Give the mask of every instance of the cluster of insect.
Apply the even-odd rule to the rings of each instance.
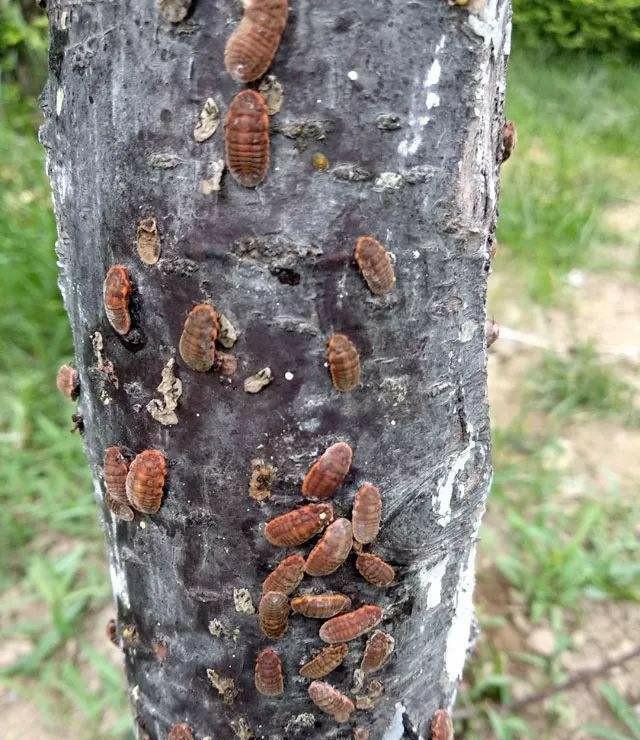
[[[268,521],[264,528],[264,536],[275,547],[297,548],[317,535],[322,535],[306,557],[296,553],[284,558],[264,581],[258,611],[260,627],[267,639],[278,640],[286,634],[290,612],[309,618],[325,620],[319,630],[320,641],[327,643],[299,668],[300,675],[312,681],[308,688],[309,698],[321,709],[340,723],[348,721],[356,706],[349,696],[322,679],[341,665],[349,653],[348,643],[372,631],[383,620],[384,610],[376,604],[366,604],[354,609],[350,597],[340,593],[304,593],[291,597],[301,584],[305,575],[319,577],[333,574],[344,564],[352,551],[357,551],[356,567],[365,580],[380,588],[389,586],[395,579],[394,568],[379,557],[363,550],[376,540],[381,526],[382,500],[379,489],[371,483],[364,483],[355,495],[351,519],[334,517],[334,508],[330,501],[349,473],[353,455],[351,447],[346,442],[337,442],[329,447],[311,466],[302,482],[302,496],[313,502],[287,512]],[[268,646],[258,654],[255,664],[255,688],[263,695],[275,697],[284,694],[284,675],[280,656],[274,648]],[[374,673],[384,666],[393,652],[394,638],[381,630],[375,630],[366,643],[360,666],[363,675]]]

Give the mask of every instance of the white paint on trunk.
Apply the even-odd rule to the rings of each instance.
[[[463,450],[459,452],[451,464],[448,472],[444,478],[439,480],[436,494],[433,500],[433,510],[437,518],[438,524],[443,527],[447,525],[451,519],[451,502],[457,477],[470,459],[478,441],[474,440],[472,427],[470,425],[468,429],[469,437],[469,442]]]
[[[395,712],[390,724],[381,740],[401,740],[404,735],[404,730],[403,715],[406,711],[405,707],[402,703],[398,702],[395,705]]]
[[[475,543],[470,549],[467,560],[461,564],[461,571],[455,598],[453,617],[447,636],[445,658],[445,669],[448,681],[453,684],[460,679],[464,666],[474,612],[473,603],[473,593],[475,582],[475,567],[476,547]],[[481,519],[478,518],[474,534],[475,536]]]
[[[427,601],[426,605],[427,609],[431,609],[437,606],[441,603],[442,591],[442,583],[449,561],[449,554],[447,554],[440,562],[427,571],[423,571],[421,578],[421,585],[427,592]]]

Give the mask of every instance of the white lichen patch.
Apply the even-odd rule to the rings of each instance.
[[[374,191],[381,192],[388,190],[399,190],[402,186],[403,182],[403,178],[401,174],[396,172],[382,172],[377,178],[374,183],[373,188]]]
[[[215,670],[210,668],[206,671],[210,682],[212,685],[218,692],[224,703],[228,704],[232,704],[238,692],[234,679],[229,677],[224,677]]]
[[[433,499],[433,511],[436,516],[438,524],[442,527],[446,526],[451,519],[451,503],[458,474],[462,471],[469,460],[478,442],[473,437],[472,430],[469,426],[469,441],[465,448],[457,455],[451,463],[447,474],[438,482],[437,491]]]
[[[423,572],[421,576],[421,585],[427,592],[427,598],[426,609],[433,609],[441,603],[442,593],[442,582],[446,573],[450,555],[446,555],[442,560],[430,569]]]
[[[235,736],[241,740],[250,740],[255,737],[248,723],[244,718],[241,717],[236,720],[232,720],[230,724]]]
[[[58,87],[56,94],[56,115],[59,116],[61,115],[64,99],[64,90],[62,87]]]
[[[475,334],[478,328],[478,325],[475,321],[469,320],[462,322],[460,333],[460,338],[461,342],[465,343],[471,340]]]
[[[215,618],[209,622],[208,627],[210,634],[214,637],[220,639],[231,639],[235,644],[238,640],[240,635],[239,627],[229,626],[218,618]]]
[[[265,387],[271,383],[273,379],[272,371],[269,367],[265,367],[253,375],[244,380],[244,391],[251,394],[255,394],[259,392]]]
[[[161,373],[162,380],[157,389],[162,395],[162,399],[153,399],[147,404],[146,408],[150,415],[157,421],[163,425],[176,425],[178,422],[178,418],[175,412],[177,407],[179,398],[182,394],[182,381],[174,375],[175,358],[169,358]]]
[[[461,677],[464,666],[474,613],[473,604],[473,593],[475,582],[475,566],[476,548],[475,543],[470,550],[467,560],[462,562],[461,571],[455,598],[453,616],[451,624],[447,634],[445,658],[445,667],[447,678],[450,683],[456,683]]]
[[[196,142],[201,143],[209,139],[216,131],[218,127],[220,118],[220,113],[219,108],[216,102],[213,98],[207,98],[201,111],[193,133],[194,138]]]
[[[211,162],[208,167],[208,171],[209,177],[200,181],[200,192],[204,195],[208,196],[220,191],[222,177],[225,167],[224,159],[219,159]]]
[[[240,613],[251,615],[255,614],[256,612],[249,590],[246,588],[234,588],[233,595],[235,610]]]

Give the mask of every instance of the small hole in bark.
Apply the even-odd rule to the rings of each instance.
[[[270,271],[272,275],[276,276],[279,281],[283,284],[295,286],[299,284],[301,279],[300,274],[296,271],[290,268],[277,267],[273,267]]]
[[[168,123],[171,121],[172,117],[171,111],[167,109],[163,109],[160,114],[160,119],[162,123]]]

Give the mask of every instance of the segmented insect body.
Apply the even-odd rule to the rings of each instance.
[[[329,525],[324,534],[307,558],[305,566],[305,572],[313,576],[322,576],[331,574],[340,567],[349,555],[353,542],[352,527],[350,521],[344,518],[339,518]]]
[[[485,331],[486,345],[487,349],[490,347],[498,340],[500,331],[500,325],[494,320],[493,319],[485,321]]]
[[[344,660],[348,652],[348,646],[342,642],[341,644],[329,645],[308,661],[300,668],[299,672],[304,678],[316,679],[324,677],[337,668]]]
[[[304,478],[302,485],[302,492],[305,497],[317,499],[326,499],[331,497],[343,482],[350,469],[352,458],[352,449],[346,442],[340,442],[330,446],[315,462],[308,471]]]
[[[384,666],[393,652],[395,642],[392,636],[380,630],[376,630],[369,638],[365,647],[361,664],[361,669],[365,674],[375,672]]]
[[[120,448],[114,445],[105,450],[103,464],[103,474],[106,492],[106,503],[108,507],[117,517],[127,521],[132,521],[134,514],[128,503],[126,491],[126,481],[129,465]]]
[[[180,355],[185,363],[194,370],[201,372],[206,372],[211,369],[215,361],[215,342],[220,330],[220,325],[218,313],[210,304],[204,303],[195,306],[189,313],[186,319],[179,344]]]
[[[156,220],[154,217],[149,217],[140,221],[137,228],[137,248],[138,254],[142,262],[147,265],[154,265],[159,261],[161,247]]]
[[[121,265],[113,265],[108,271],[104,281],[103,290],[103,299],[106,316],[110,324],[117,333],[124,336],[130,331],[132,323],[129,308],[130,299],[132,291],[132,284],[127,269]]]
[[[311,699],[320,709],[334,718],[337,722],[342,723],[348,721],[351,714],[355,709],[353,702],[345,695],[326,682],[314,681],[308,686],[308,694]]]
[[[503,162],[509,159],[517,144],[517,132],[515,124],[513,121],[507,121],[503,127],[502,136],[502,141],[503,147],[502,152],[502,160]]]
[[[63,395],[72,400],[76,400],[79,394],[80,385],[79,380],[79,375],[77,370],[68,365],[64,364],[58,370],[56,378],[56,384],[57,388]]]
[[[367,285],[373,294],[382,295],[392,290],[395,286],[396,279],[394,269],[388,253],[378,241],[371,236],[362,236],[357,239],[354,253],[355,259]]]
[[[287,629],[288,625],[288,616],[290,609],[288,599],[286,595],[280,592],[270,592],[264,592],[258,608],[260,626],[265,635],[273,639],[277,639],[283,636]]]
[[[119,643],[117,631],[117,624],[116,619],[112,618],[107,622],[106,629],[106,634],[111,643],[119,648]]]
[[[264,533],[267,540],[273,545],[280,547],[295,547],[307,541],[333,521],[333,507],[329,504],[309,504],[274,518],[265,525]]]
[[[322,640],[331,644],[350,641],[366,633],[379,624],[383,616],[383,611],[378,605],[365,605],[356,610],[331,618],[321,626],[319,635]]]
[[[443,709],[438,709],[434,714],[431,723],[431,740],[454,740],[454,728],[450,713]]]
[[[181,723],[172,725],[169,731],[168,736],[168,740],[194,740],[194,737],[190,727],[185,723]]]
[[[284,685],[282,665],[281,660],[277,652],[270,647],[261,651],[256,658],[254,677],[255,682],[255,686],[258,692],[266,696],[279,696],[283,694],[284,690]]]
[[[379,557],[370,553],[360,553],[356,560],[356,567],[365,580],[374,585],[380,587],[385,587],[392,583],[395,577],[395,572],[393,568]]]
[[[351,606],[351,599],[347,596],[337,593],[328,593],[324,594],[307,594],[291,599],[291,607],[293,611],[309,618],[328,619],[350,608]]]
[[[357,349],[345,335],[339,334],[333,334],[329,340],[327,346],[327,357],[333,385],[338,391],[351,391],[360,383],[360,361]]]
[[[227,165],[234,179],[245,187],[254,187],[261,183],[266,176],[270,161],[269,138],[269,123],[267,107],[264,98],[256,91],[247,89],[238,93],[230,104],[225,123],[225,148]]]
[[[232,78],[238,82],[245,83],[256,80],[266,72],[275,55],[287,21],[288,9],[287,0],[244,0],[244,15],[240,23],[227,42],[224,56],[225,68]]]
[[[297,588],[303,579],[305,562],[304,558],[298,554],[294,554],[282,560],[276,568],[267,577],[264,582],[262,589],[263,593],[268,591],[279,592],[289,595]]]
[[[370,483],[364,483],[357,492],[355,497],[352,515],[352,522],[354,539],[361,544],[368,544],[374,541],[378,534],[380,528],[382,504],[380,492],[378,488]]]
[[[142,513],[153,514],[159,510],[162,500],[167,467],[166,459],[163,453],[157,450],[151,449],[142,452],[135,457],[130,466],[126,479],[126,493],[129,504]]]

